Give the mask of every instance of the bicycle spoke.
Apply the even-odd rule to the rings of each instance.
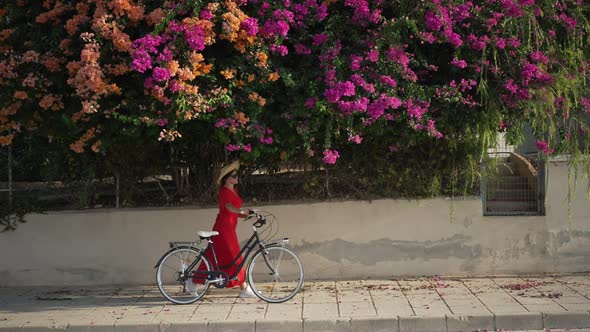
[[[202,282],[201,278],[195,279],[198,282],[194,282],[193,277],[184,273],[191,273],[186,269],[194,262],[203,262],[205,266],[204,272],[210,271],[210,265],[206,258],[202,256],[200,251],[190,248],[181,248],[171,252],[164,256],[157,270],[157,280],[160,291],[168,300],[178,304],[186,304],[191,303],[201,298],[206,292],[209,287],[208,282]],[[185,279],[179,279],[181,275],[185,275]],[[171,266],[178,266],[178,268],[174,268]],[[198,264],[194,266],[198,269]]]
[[[303,271],[301,263],[297,256],[290,250],[286,248],[277,246],[267,247],[265,251],[259,251],[253,258],[248,269],[248,278],[255,293],[262,299],[269,302],[283,302],[293,297],[299,290],[303,283]]]

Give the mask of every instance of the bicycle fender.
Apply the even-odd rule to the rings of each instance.
[[[192,249],[198,252],[201,252],[201,249],[195,247],[185,246],[178,246],[180,247],[176,247],[172,248],[162,255],[159,259],[157,263],[154,267],[154,268],[158,268],[164,258],[165,257],[170,253],[177,250],[182,249]]]

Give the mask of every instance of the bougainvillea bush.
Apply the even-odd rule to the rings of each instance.
[[[267,158],[285,161],[306,158],[331,165],[365,150],[384,158],[407,157],[416,146],[433,144],[451,151],[468,152],[476,162],[487,147],[493,144],[498,131],[505,131],[512,141],[520,140],[525,123],[533,128],[539,150],[546,154],[565,153],[577,156],[587,152],[590,105],[588,78],[590,51],[590,3],[581,0],[401,1],[364,0],[202,1],[138,1],[128,0],[46,1],[19,0],[4,3],[0,9],[0,144],[7,146],[19,135],[42,135],[69,147],[72,152],[124,156],[117,145],[122,137],[131,137],[142,144],[174,144],[184,140],[212,142],[228,156],[253,162]]]

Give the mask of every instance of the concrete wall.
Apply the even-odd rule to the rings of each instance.
[[[280,235],[289,236],[305,267],[307,279],[339,279],[443,274],[460,275],[590,271],[590,205],[585,196],[586,181],[580,185],[572,205],[571,231],[568,231],[567,184],[567,170],[564,162],[550,162],[549,166],[545,216],[531,217],[483,217],[480,198],[457,199],[453,205],[449,199],[352,201],[264,206],[259,208],[274,212],[280,222]],[[0,234],[0,286],[31,285],[154,284],[155,274],[154,265],[160,255],[166,251],[170,240],[192,240],[199,229],[211,229],[217,209],[175,208],[171,209],[133,209],[60,212],[28,216],[29,221],[14,232]],[[240,239],[246,239],[251,229],[245,222],[239,226]]]

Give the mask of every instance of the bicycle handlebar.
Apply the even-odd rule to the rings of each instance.
[[[266,224],[266,218],[259,213],[259,210],[253,209],[252,210],[248,210],[248,217],[244,220],[248,220],[254,217],[256,218],[256,222],[254,222],[253,226],[257,228],[259,228]]]

